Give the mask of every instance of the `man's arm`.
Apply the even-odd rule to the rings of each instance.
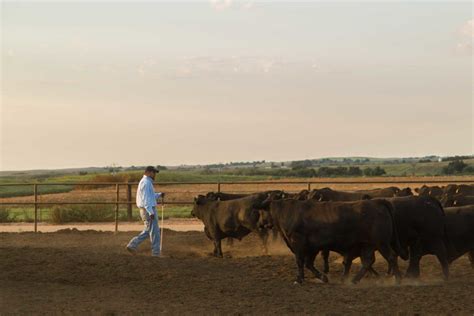
[[[155,205],[155,201],[153,200],[154,196],[154,189],[152,184],[149,180],[144,184],[143,193],[144,191],[144,195],[145,209],[150,216],[152,220],[154,217],[154,213],[153,208]]]

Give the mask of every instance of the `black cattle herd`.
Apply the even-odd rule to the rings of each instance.
[[[221,242],[224,238],[240,240],[252,232],[259,234],[265,248],[270,234],[281,237],[295,256],[297,265],[296,283],[303,283],[305,267],[322,282],[328,282],[327,274],[329,270],[328,260],[330,251],[336,252],[343,256],[343,277],[347,280],[353,260],[360,257],[362,267],[352,279],[352,283],[357,283],[368,273],[379,275],[372,266],[375,261],[375,254],[377,250],[388,263],[388,273],[394,276],[399,283],[402,277],[398,265],[398,258],[409,261],[406,277],[417,278],[420,274],[420,261],[423,256],[429,254],[435,255],[441,266],[444,278],[448,280],[450,263],[467,253],[474,269],[474,185],[451,184],[444,187],[431,187],[425,186],[415,189],[415,196],[410,188],[402,189],[395,187],[350,192],[333,190],[329,188],[302,191],[298,193],[287,193],[283,191],[269,191],[252,194],[209,193],[195,198],[192,214],[203,222],[205,235],[215,244],[213,254],[218,257],[223,257]],[[313,264],[319,252],[323,254],[324,268],[321,273]]]

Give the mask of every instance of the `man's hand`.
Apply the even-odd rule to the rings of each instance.
[[[150,220],[153,221],[155,219],[155,215],[153,214],[151,215],[150,216]]]

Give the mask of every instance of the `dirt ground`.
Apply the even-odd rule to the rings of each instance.
[[[19,314],[131,314],[165,313],[170,314],[262,314],[351,313],[366,314],[435,313],[474,314],[474,271],[464,256],[451,266],[452,279],[446,283],[442,281],[440,268],[433,256],[427,256],[422,261],[422,278],[417,282],[405,280],[398,287],[391,278],[376,279],[368,276],[358,285],[341,284],[340,275],[342,269],[338,255],[331,256],[330,284],[317,283],[307,272],[307,281],[302,285],[294,285],[295,261],[285,246],[279,242],[270,245],[270,255],[263,255],[259,240],[252,235],[240,242],[235,242],[232,248],[224,244],[225,259],[209,257],[212,246],[202,232],[179,232],[164,230],[164,258],[156,258],[149,256],[149,243],[142,245],[141,252],[136,256],[129,255],[124,248],[128,240],[136,233],[126,232],[115,234],[107,232],[65,230],[54,233],[0,233],[0,315],[12,313]],[[387,265],[379,257],[374,268],[382,273]],[[356,263],[353,268],[353,274],[359,267]],[[316,265],[320,268],[321,262],[318,257]]]

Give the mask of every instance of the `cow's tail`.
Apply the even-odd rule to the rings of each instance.
[[[402,247],[400,243],[399,233],[394,214],[395,212],[392,204],[388,201],[384,199],[380,199],[379,201],[388,209],[391,218],[392,224],[393,233],[392,236],[392,246],[393,248],[400,257],[404,260],[408,260],[409,257],[407,249]]]

